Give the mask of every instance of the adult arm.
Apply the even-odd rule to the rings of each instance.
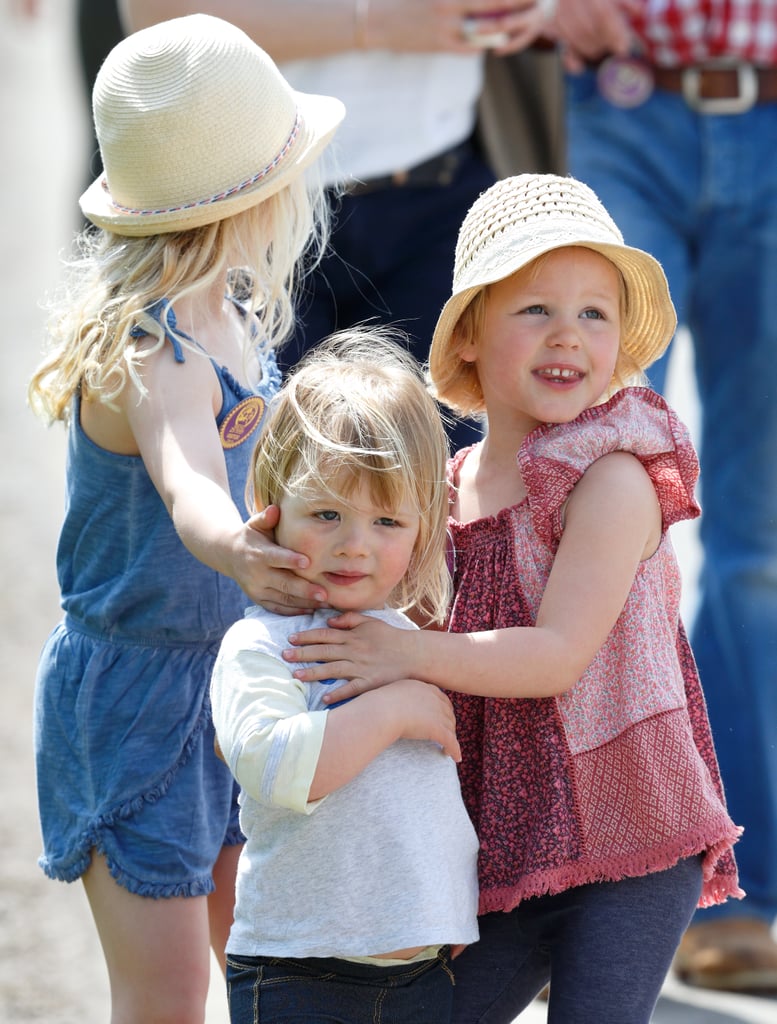
[[[126,31],[134,31],[159,21],[199,12],[217,16],[238,26],[268,52],[276,62],[321,57],[356,49],[386,49],[401,52],[471,52],[480,48],[467,42],[462,32],[463,19],[487,14],[497,7],[502,12],[498,17],[486,19],[490,31],[506,33],[510,41],[497,52],[510,53],[526,47],[542,30],[546,21],[543,3],[532,0],[514,0],[495,5],[493,0],[339,0],[325,4],[312,0],[221,0],[203,3],[172,0],[120,0],[120,10]]]
[[[558,0],[553,33],[561,45],[565,67],[572,72],[581,71],[587,62],[594,62],[609,54],[625,55],[629,53],[634,42],[629,19],[643,7],[645,0]]]
[[[451,690],[494,697],[543,697],[561,694],[578,680],[607,637],[622,611],[640,562],[654,552],[661,537],[661,515],[655,491],[646,471],[634,456],[618,451],[596,460],[573,490],[567,506],[565,527],[534,626],[462,634],[433,631],[399,631],[373,621],[363,621],[352,630],[315,630],[294,639],[298,645],[283,655],[291,662],[295,660],[329,662],[298,672],[300,678],[317,678],[321,672],[352,680],[333,694],[335,700],[386,682],[395,672],[435,683]]]

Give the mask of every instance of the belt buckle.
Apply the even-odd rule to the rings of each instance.
[[[757,71],[752,64],[723,58],[705,62],[703,66],[684,68],[682,75],[682,94],[688,105],[695,111],[702,114],[735,114],[747,112],[757,103],[759,88]],[[701,77],[704,70],[733,70],[737,71],[738,96],[723,98],[706,98],[701,96]]]

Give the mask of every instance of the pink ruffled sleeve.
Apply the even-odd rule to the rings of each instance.
[[[694,495],[699,469],[698,460],[687,429],[659,395],[648,388],[635,387],[621,390],[605,404],[587,409],[571,423],[542,425],[526,438],[519,452],[518,462],[528,494],[533,527],[544,544],[552,548],[556,546],[563,530],[563,507],[572,489],[589,466],[600,457],[615,451],[629,451],[640,460],[653,482],[661,508],[664,530],[676,522],[697,517],[701,512]]]

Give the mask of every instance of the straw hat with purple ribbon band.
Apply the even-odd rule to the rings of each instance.
[[[197,14],[160,23],[126,37],[110,52],[99,72],[93,89],[93,116],[105,172],[80,197],[81,212],[96,225],[122,235],[147,235],[185,230],[225,218],[255,205],[283,188],[322,152],[345,114],[343,103],[332,97],[294,92],[269,56],[242,31],[219,18]]]

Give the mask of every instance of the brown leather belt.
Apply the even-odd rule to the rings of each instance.
[[[739,113],[751,109],[755,104],[777,101],[777,67],[756,67],[747,63],[714,63],[678,68],[651,66],[655,87],[682,94],[691,108],[706,113]]]

